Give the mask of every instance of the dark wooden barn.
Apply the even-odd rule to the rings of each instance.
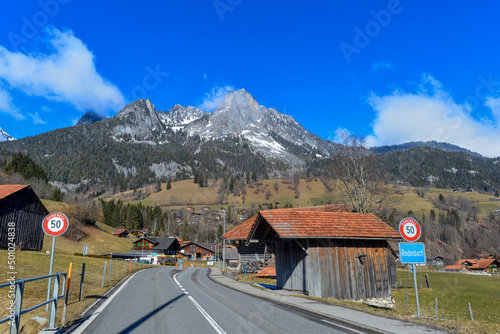
[[[388,244],[388,240],[400,239],[399,233],[374,215],[346,212],[328,212],[286,209],[260,211],[250,232],[247,241],[256,239],[271,248],[275,255],[277,282],[278,289],[283,289],[299,291],[313,296],[325,298],[348,299],[387,298],[391,293],[391,288],[396,282],[395,260]]]
[[[0,247],[5,249],[9,247],[8,233],[9,223],[15,223],[15,243],[20,249],[29,250],[41,250],[43,245],[44,235],[42,224],[44,217],[49,213],[38,197],[29,185],[0,185]]]

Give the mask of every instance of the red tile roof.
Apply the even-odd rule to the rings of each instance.
[[[401,239],[400,234],[394,229],[372,214],[344,212],[325,212],[293,210],[269,210],[260,212],[255,224],[259,225],[262,220],[265,220],[281,238],[352,238]]]
[[[256,277],[272,278],[276,278],[276,267],[273,265],[272,265],[265,268],[258,273],[257,273]]]
[[[111,234],[116,235],[120,235],[120,234],[125,232],[129,233],[127,229],[118,229],[116,230]]]
[[[498,261],[494,259],[486,259],[482,258],[484,259],[461,259],[454,264],[448,266],[443,269],[448,270],[459,270],[465,268],[465,269],[478,270],[484,270],[488,268],[493,263]],[[466,265],[466,262],[470,263],[472,265]]]
[[[246,240],[251,232],[253,226],[258,215],[256,215],[243,222],[239,225],[222,235],[226,240]],[[326,212],[349,212],[348,208],[343,206],[331,205],[327,205],[325,206],[319,206],[299,208],[291,208],[283,209],[267,210],[270,211],[303,211]]]
[[[247,239],[250,232],[257,217],[257,214],[249,219],[243,222],[239,225],[222,235],[222,237],[226,239],[227,240],[245,240]]]
[[[0,185],[0,199],[2,199],[18,191],[27,187],[29,187],[29,185]]]

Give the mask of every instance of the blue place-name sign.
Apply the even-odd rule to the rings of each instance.
[[[399,251],[401,263],[406,264],[415,263],[422,264],[426,263],[425,251],[425,247],[423,243],[399,243]]]

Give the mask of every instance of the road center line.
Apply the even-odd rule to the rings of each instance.
[[[210,324],[215,330],[218,334],[226,334],[226,333],[215,321],[196,301],[192,296],[188,295],[188,297],[195,306]],[[178,281],[176,277],[176,276],[180,274],[181,273],[178,273],[173,276],[173,278],[176,283],[181,289],[181,290],[186,291]],[[186,293],[187,295],[187,292],[183,292]]]

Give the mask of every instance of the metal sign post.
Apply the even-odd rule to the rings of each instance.
[[[52,275],[55,246],[56,237],[63,235],[67,230],[69,226],[69,221],[67,216],[61,213],[58,212],[49,214],[45,217],[42,223],[42,228],[45,234],[53,237],[51,256],[50,265],[49,275]],[[51,277],[50,276],[48,281],[47,302],[50,298]],[[46,304],[46,311],[48,311],[48,304]]]
[[[425,245],[422,243],[415,243],[421,237],[421,229],[419,224],[414,218],[405,218],[400,222],[399,231],[402,237],[409,242],[405,243],[399,243],[399,252],[401,263],[410,265],[413,272],[414,286],[416,297],[416,301],[417,313],[416,317],[420,317],[420,312],[418,292],[417,277],[416,273],[417,269],[416,264],[426,264],[425,249]]]

